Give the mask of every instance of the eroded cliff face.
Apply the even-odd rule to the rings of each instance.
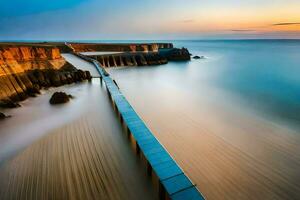
[[[7,47],[3,46],[5,47],[0,47],[0,65],[5,71],[5,76],[9,73],[22,73],[25,71],[35,69],[53,68],[58,69],[63,66],[66,62],[62,57],[58,48],[52,47],[31,47],[27,46],[13,47]]]
[[[53,46],[30,46],[8,45],[0,45],[0,104],[4,101],[19,101],[24,99],[29,95],[34,95],[34,93],[38,93],[41,87],[59,86],[60,84],[72,82],[73,77],[67,75],[71,71],[76,71],[76,68],[67,63],[60,53],[59,49]],[[64,73],[57,73],[60,71]]]

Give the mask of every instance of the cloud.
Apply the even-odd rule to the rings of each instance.
[[[195,21],[194,19],[184,19],[186,20],[182,20],[179,22],[184,23],[191,23]]]
[[[233,29],[229,31],[236,32],[252,32],[257,30],[247,29]]]
[[[271,25],[273,26],[283,26],[296,25],[300,25],[300,22],[285,22],[281,23],[277,23]]]

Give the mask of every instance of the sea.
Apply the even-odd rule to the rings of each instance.
[[[132,67],[114,68],[109,71],[118,84],[121,90],[155,135],[196,184],[207,199],[300,199],[300,52],[300,40],[183,40],[179,41],[164,41],[173,43],[176,48],[186,47],[193,56],[204,56],[204,59],[192,59],[186,62],[170,62],[166,65],[141,67]]]
[[[171,42],[177,48],[186,47],[193,56],[203,56],[203,59],[193,59],[189,61],[173,62],[164,65],[135,67],[120,67],[107,69],[111,76],[117,83],[121,91],[155,136],[189,177],[206,199],[211,200],[290,199],[300,199],[300,47],[300,40],[182,40],[160,41],[78,41],[82,42],[103,42],[130,43]],[[8,183],[23,185],[29,171],[43,161],[43,152],[61,151],[76,155],[76,152],[63,150],[68,147],[66,141],[71,141],[78,136],[86,138],[96,135],[98,139],[89,140],[97,144],[103,158],[107,156],[116,162],[107,162],[106,172],[116,169],[116,179],[107,179],[107,184],[116,185],[120,188],[125,187],[127,178],[134,187],[122,189],[116,194],[125,196],[129,194],[137,199],[151,189],[144,181],[134,156],[125,137],[121,139],[122,131],[117,122],[118,118],[109,107],[104,85],[98,78],[89,83],[75,85],[43,91],[43,95],[21,102],[22,108],[6,111],[13,117],[0,123],[0,172],[5,178],[8,173],[10,179],[2,178],[4,186]],[[76,97],[66,106],[54,108],[48,104],[49,96],[56,90],[67,91]],[[91,70],[91,65],[72,55],[67,54],[63,56],[78,68]],[[60,159],[49,157],[49,163],[55,163],[60,167]],[[91,156],[74,157],[83,160],[93,160]],[[85,140],[81,140],[74,149],[80,149]],[[121,173],[123,167],[130,169],[130,173]],[[95,179],[97,183],[107,176],[101,176]],[[40,168],[38,175],[44,173],[44,168]],[[93,169],[98,169],[101,165],[93,165]],[[54,144],[62,144],[60,150]],[[63,168],[59,168],[62,174],[66,173]],[[17,186],[12,188],[20,191]],[[61,137],[69,140],[60,140]]]

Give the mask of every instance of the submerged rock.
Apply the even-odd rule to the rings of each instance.
[[[0,112],[0,120],[7,118],[6,117],[6,115],[5,114]]]
[[[160,50],[159,53],[160,55],[164,56],[170,61],[186,61],[190,60],[191,57],[189,52],[187,48],[180,48],[182,49],[176,48],[172,48],[170,49]]]
[[[49,103],[53,105],[56,104],[61,104],[66,103],[70,101],[70,98],[72,98],[72,95],[69,95],[64,92],[55,92],[50,99]]]
[[[86,77],[87,80],[91,81],[92,77],[90,72],[89,71],[85,71]]]
[[[203,56],[193,56],[193,59],[203,59],[205,57]]]

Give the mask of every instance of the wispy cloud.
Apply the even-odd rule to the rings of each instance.
[[[182,23],[191,23],[195,21],[194,19],[185,19],[180,21]]]
[[[232,29],[227,31],[238,32],[258,32],[264,30],[264,29],[278,26],[286,26],[299,25],[300,27],[300,22],[279,22],[281,23],[276,23],[264,26],[248,28],[249,29]]]
[[[252,32],[257,30],[249,29],[233,29],[229,31],[236,32]]]
[[[283,26],[296,25],[300,25],[300,22],[283,22],[281,23],[277,23],[271,25],[273,26]]]

